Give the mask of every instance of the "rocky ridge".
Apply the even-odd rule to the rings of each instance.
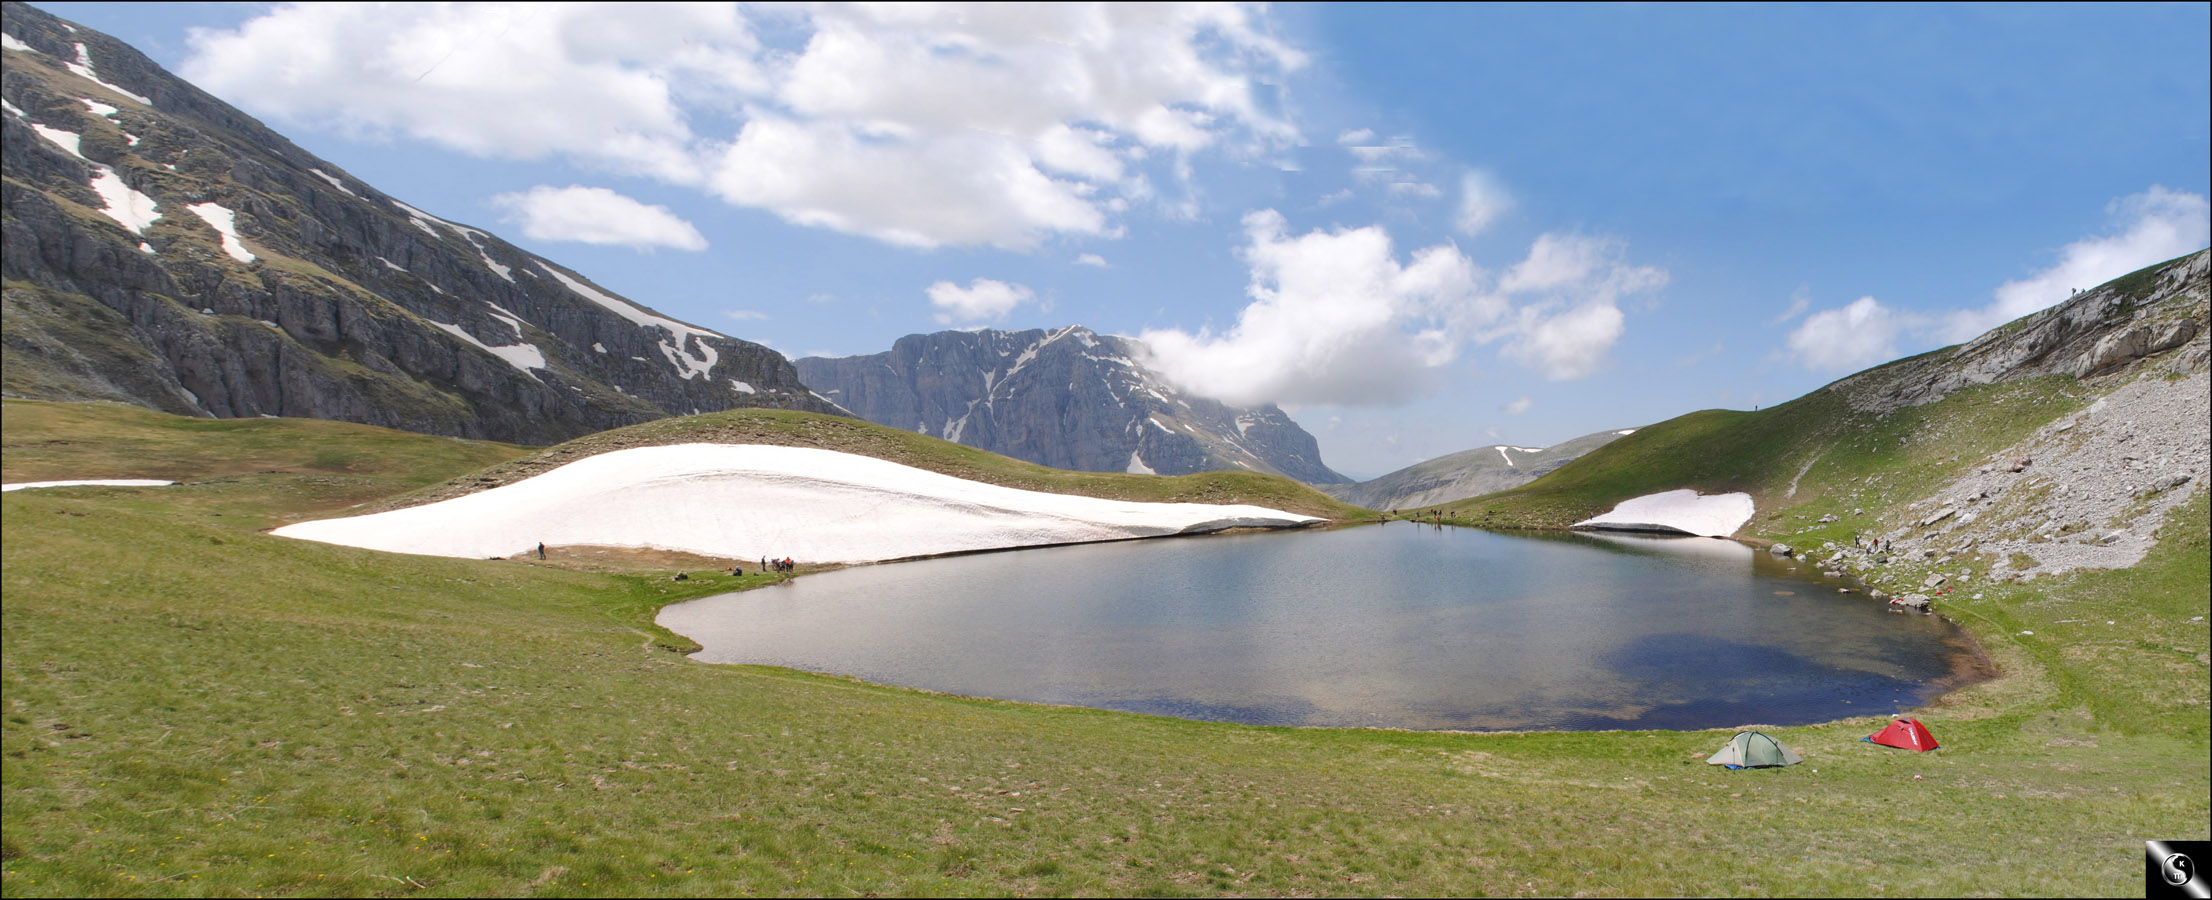
[[[478,228],[440,218],[378,191],[173,75],[119,41],[12,1],[4,5],[4,185],[0,185],[0,275],[5,277],[5,394],[51,400],[118,400],[173,413],[214,417],[297,416],[358,422],[434,434],[541,444],[665,416],[752,406],[836,411],[804,388],[787,359],[767,348],[660,315]]]
[[[2207,342],[2208,250],[2133,274],[1990,333],[1955,350],[1966,364],[1944,372],[1940,350],[1893,374],[1874,369],[1837,383],[1854,401],[1875,405],[1929,401],[1965,385],[2051,374],[2075,377],[2097,399],[2038,428],[2026,438],[1975,461],[1925,495],[1879,512],[1879,529],[1849,543],[1827,542],[1806,557],[1834,573],[1848,573],[1897,593],[1905,604],[1925,608],[1933,593],[1986,581],[2019,581],[2135,565],[2151,550],[2167,514],[2202,491],[2212,464],[2212,343]]]
[[[1319,486],[1321,490],[1342,501],[1373,509],[1408,509],[1432,506],[1510,489],[1528,483],[1620,437],[1633,433],[1635,428],[1598,432],[1545,448],[1494,445],[1441,456],[1362,483]]]
[[[1347,481],[1322,463],[1316,441],[1277,407],[1238,408],[1184,392],[1144,365],[1147,350],[1134,340],[1069,326],[1050,330],[947,332],[905,336],[885,353],[843,358],[805,358],[795,361],[801,378],[814,390],[867,421],[931,435],[1035,463],[1069,470],[1177,475],[1216,470],[1246,470],[1282,475],[1314,485]]]

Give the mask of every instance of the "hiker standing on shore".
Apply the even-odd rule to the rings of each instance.
[[[537,555],[540,560],[546,560],[546,550],[545,546],[542,542],[538,542],[536,549]]]

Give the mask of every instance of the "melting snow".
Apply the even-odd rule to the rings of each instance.
[[[146,228],[161,217],[157,210],[157,204],[150,196],[130,188],[112,169],[94,164],[97,171],[90,185],[103,199],[105,207],[101,212],[136,234],[143,235]]]
[[[1138,452],[1133,450],[1125,471],[1130,474],[1158,475],[1158,473],[1143,462]]]
[[[338,178],[320,170],[311,168],[309,172],[320,177],[337,189],[350,196],[359,196]]]
[[[532,378],[538,379],[531,369],[544,369],[546,365],[542,350],[527,342],[505,346],[490,346],[469,334],[457,324],[449,324],[432,321],[433,325],[460,338],[465,341],[500,358]]]
[[[134,93],[114,84],[101,80],[93,68],[86,46],[81,42],[75,44],[76,61],[65,63],[66,67],[74,73],[121,95],[137,101],[143,105],[152,106],[151,100],[145,96]]]
[[[90,162],[88,158],[84,157],[80,150],[81,138],[79,134],[31,122],[31,127],[35,132],[75,157]]]
[[[145,479],[92,479],[90,480],[71,480],[15,483],[0,484],[0,492],[9,492],[26,489],[77,486],[110,486],[131,487],[176,485],[176,481]]]
[[[1629,435],[1635,433],[1636,429],[1629,429],[1627,430],[1622,430],[1614,432],[1617,435]]]
[[[439,237],[438,233],[427,223],[420,218],[410,217],[411,223],[434,239]]]
[[[1495,447],[1508,467],[1512,467],[1514,464],[1507,452],[1508,448],[1501,446]]]
[[[1611,530],[1665,532],[1720,537],[1730,536],[1752,517],[1756,509],[1749,494],[1739,492],[1713,495],[1700,495],[1688,488],[1634,498],[1621,502],[1611,512],[1576,523],[1571,527]]]
[[[87,98],[79,98],[91,112],[104,117],[114,117],[120,110],[116,107]]]
[[[862,562],[959,552],[1203,532],[1235,527],[1292,527],[1320,520],[1255,506],[1130,502],[1017,490],[969,481],[868,457],[809,448],[689,444],[628,449],[593,456],[524,481],[426,506],[356,517],[293,524],[273,532],[282,536],[385,551],[468,558],[518,554],[535,544],[646,547],[745,560],[771,555],[827,562]]]
[[[379,256],[377,258],[385,266],[395,271],[405,273],[408,271],[403,268],[383,257]]]
[[[0,32],[0,46],[8,50],[31,52],[33,48],[26,43],[10,35]]]
[[[20,119],[26,118],[26,114],[11,102],[0,99],[0,108],[4,108],[7,114]]]
[[[190,205],[186,208],[202,219],[221,235],[223,250],[234,259],[242,263],[253,263],[257,257],[248,250],[239,238],[235,229],[235,212],[214,202]]]
[[[157,253],[148,243],[140,242],[138,245],[138,249],[143,253],[153,255]]]
[[[748,383],[734,379],[730,379],[730,383],[734,389],[741,393],[750,395],[758,393],[756,389]]]
[[[659,347],[683,379],[707,375],[718,360],[718,352],[703,340],[696,341],[701,356],[693,357],[689,350],[693,336],[723,337],[718,333],[648,313],[636,306],[599,291],[552,268],[541,260],[537,265],[575,293],[637,325],[648,328],[658,327],[666,331],[674,341],[662,340]]]
[[[31,128],[42,137],[93,167],[94,173],[89,185],[104,201],[102,213],[131,231],[142,236],[146,227],[159,218],[158,205],[150,196],[130,188],[113,169],[84,157],[80,151],[81,135],[31,122]]]

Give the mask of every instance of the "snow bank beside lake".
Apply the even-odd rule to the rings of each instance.
[[[628,449],[593,456],[520,482],[424,506],[363,516],[299,523],[274,530],[280,536],[386,551],[466,558],[519,555],[537,545],[602,545],[674,550],[742,560],[787,556],[808,562],[861,562],[968,551],[1205,532],[1234,527],[1292,527],[1322,520],[1255,506],[1128,502],[1012,489],[974,482],[868,457],[817,449],[751,445],[689,444]]]
[[[1751,518],[1755,510],[1751,496],[1742,492],[1701,496],[1693,490],[1681,489],[1634,498],[1620,503],[1612,511],[1574,524],[1572,528],[1585,529],[1674,533],[1718,537],[1729,537]]]

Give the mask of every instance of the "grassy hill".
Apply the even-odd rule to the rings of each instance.
[[[1448,734],[1260,728],[951,697],[774,669],[692,664],[650,619],[662,604],[733,587],[709,571],[675,584],[664,573],[598,574],[509,562],[397,556],[266,537],[265,526],[455,479],[526,450],[321,422],[173,420],[125,407],[5,403],[4,479],[162,475],[187,483],[160,489],[69,488],[4,494],[0,752],[0,884],[9,896],[140,894],[820,895],[877,894],[2104,894],[2136,891],[2143,837],[2204,837],[2208,811],[2202,658],[2171,652],[2163,669],[2125,670],[2139,691],[2197,703],[2123,715],[2098,699],[2106,671],[2071,645],[2010,644],[2011,631],[2061,629],[2082,604],[2119,612],[2121,628],[2096,638],[2162,646],[2178,640],[2163,611],[2135,616],[2141,595],[2206,581],[2203,495],[2168,527],[2177,534],[2141,567],[2079,579],[2065,599],[1966,623],[1993,646],[2009,677],[1950,696],[1928,715],[1946,749],[1920,757],[1861,744],[1878,719],[1774,730],[1810,761],[1785,771],[1729,773],[1700,764],[1725,733]],[[906,439],[853,424],[889,454]],[[781,433],[830,439],[795,419]]]

